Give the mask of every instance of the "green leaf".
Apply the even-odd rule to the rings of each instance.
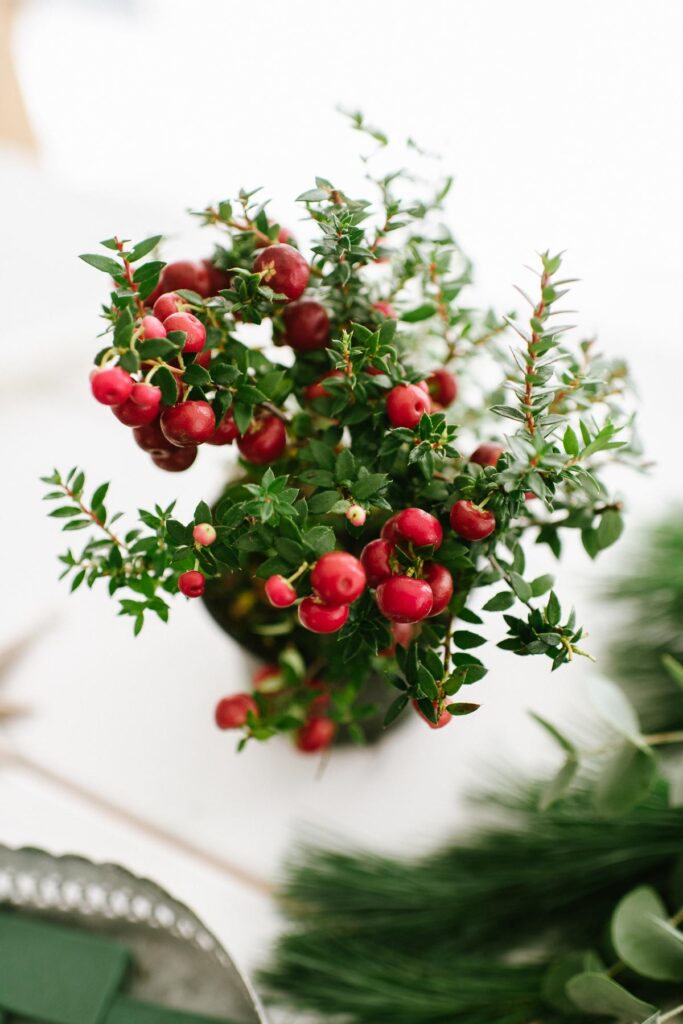
[[[363,500],[375,495],[383,489],[389,482],[389,478],[387,474],[381,473],[372,473],[360,478],[352,485],[353,497],[359,500]]]
[[[484,611],[503,611],[508,609],[514,604],[515,596],[511,591],[506,590],[498,593],[482,606]]]
[[[580,448],[578,439],[572,427],[568,425],[565,431],[563,439],[563,446],[566,453],[571,456],[576,456],[579,454]]]
[[[611,936],[616,951],[621,960],[640,975],[662,981],[683,981],[683,934],[670,924],[666,909],[658,893],[649,886],[640,886],[625,896],[617,906],[611,921]]]
[[[162,358],[178,351],[178,347],[166,338],[154,338],[140,341],[137,345],[137,351],[139,356],[143,360]]]
[[[355,475],[355,458],[349,448],[344,448],[337,457],[334,470],[336,482],[341,483],[345,481],[351,482]]]
[[[511,584],[515,592],[521,601],[528,602],[532,596],[532,589],[530,584],[521,577],[518,573],[512,572],[510,575]]]
[[[158,245],[162,238],[161,234],[148,238],[136,244],[128,255],[128,260],[132,263],[143,257],[153,250]]]
[[[555,776],[548,781],[543,787],[539,799],[539,809],[542,813],[550,808],[567,793],[578,771],[579,763],[575,756],[570,755]]]
[[[621,735],[636,745],[642,745],[643,741],[636,712],[621,689],[609,680],[597,675],[589,677],[586,685],[589,698],[592,705],[602,719]]]
[[[531,583],[532,597],[539,597],[551,589],[554,583],[554,576],[547,574],[535,578]]]
[[[89,265],[112,276],[119,276],[123,273],[121,264],[116,260],[106,256],[98,254],[82,254],[78,257]]]
[[[640,1000],[606,975],[595,972],[585,972],[570,979],[566,986],[567,994],[575,1005],[586,1013],[598,1015],[606,1015],[630,1021],[643,1022],[655,1011],[655,1007]]]
[[[671,655],[666,654],[662,656],[662,663],[665,669],[675,683],[683,690],[683,665]]]
[[[323,201],[329,198],[329,194],[328,191],[317,188],[315,189],[311,189],[299,195],[295,201],[302,202],[318,202]]]
[[[319,557],[328,552],[334,550],[336,540],[334,532],[330,527],[320,525],[312,528],[305,533],[304,538],[305,542],[314,553]]]
[[[486,642],[485,638],[470,631],[455,631],[452,635],[452,639],[455,645],[460,648],[466,650],[478,647],[482,645]]]
[[[608,509],[602,514],[599,525],[597,529],[597,542],[601,550],[605,549],[614,544],[620,537],[624,528],[624,523],[621,514],[616,510]]]
[[[551,626],[555,626],[559,624],[561,617],[561,607],[558,599],[554,591],[551,591],[547,605],[546,604],[545,615],[546,619]]]
[[[476,703],[456,702],[448,704],[446,710],[453,716],[462,716],[471,714],[480,708],[480,705]]]
[[[109,482],[100,485],[94,492],[91,500],[91,504],[94,509],[99,508],[103,503],[109,488]]]
[[[168,368],[162,366],[155,372],[151,382],[160,388],[162,393],[162,403],[167,406],[176,404],[178,396],[178,390],[175,377]]]
[[[418,687],[424,697],[431,700],[438,700],[439,696],[439,692],[438,687],[434,678],[427,668],[422,664],[420,664],[417,671],[417,681]]]
[[[599,812],[607,816],[614,817],[624,814],[643,800],[651,790],[657,776],[657,762],[650,748],[635,745],[627,741],[620,748],[616,755],[603,767],[595,789],[595,803]]]
[[[309,511],[313,515],[323,515],[329,512],[339,500],[339,492],[336,490],[332,491],[324,491],[316,494],[308,500]]]
[[[409,701],[409,697],[405,694],[400,694],[392,703],[389,707],[384,718],[384,727],[386,727],[396,720],[406,707]]]
[[[401,320],[408,323],[414,323],[426,320],[434,316],[437,311],[437,307],[432,303],[425,303],[414,309],[401,314]]]
[[[594,972],[600,971],[603,966],[596,955],[591,951],[568,952],[550,965],[543,978],[541,989],[541,994],[544,1001],[550,1006],[566,1015],[575,1015],[575,1006],[569,999],[566,992],[566,984],[572,977],[589,971]]]
[[[590,528],[581,529],[581,538],[584,548],[589,556],[593,559],[596,557],[600,549],[598,538],[598,530]]]
[[[530,717],[546,731],[556,743],[560,746],[563,751],[572,756],[577,756],[577,749],[570,739],[563,734],[556,726],[541,716],[534,712],[530,712]]]

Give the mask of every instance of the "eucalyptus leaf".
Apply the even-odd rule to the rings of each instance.
[[[598,1015],[605,1015],[636,1022],[643,1022],[655,1012],[655,1007],[639,999],[605,974],[594,972],[584,972],[567,981],[566,991],[573,1004],[586,1013]]]
[[[617,954],[628,966],[643,976],[662,981],[683,981],[683,934],[669,923],[666,909],[658,893],[651,886],[641,886],[624,896],[617,907],[611,921],[611,936]]]

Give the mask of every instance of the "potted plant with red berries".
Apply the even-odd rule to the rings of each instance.
[[[545,656],[554,670],[584,651],[574,613],[564,616],[550,575],[526,579],[524,542],[544,543],[559,558],[565,531],[578,531],[590,558],[617,540],[622,530],[621,508],[602,479],[608,461],[637,459],[624,402],[628,384],[622,362],[602,359],[591,340],[573,340],[557,314],[570,281],[561,277],[561,255],[542,254],[525,319],[476,310],[466,299],[471,267],[440,218],[450,179],[424,197],[407,174],[367,174],[380,201],[355,200],[323,177],[299,198],[316,232],[308,254],[271,218],[256,192],[201,210],[198,218],[221,233],[210,260],[164,264],[156,255],[160,235],[133,245],[114,237],[103,242],[106,253],[81,257],[115,282],[105,313],[108,340],[96,357],[90,386],[161,471],[187,471],[203,447],[236,445],[240,468],[215,504],[200,501],[189,523],[159,505],[140,514],[140,522],[124,534],[105,506],[106,483],[87,498],[83,472],[45,477],[66,531],[96,527],[82,550],[61,556],[73,588],[104,579],[138,634],[149,612],[166,620],[173,594],[205,598],[213,615],[242,643],[269,663],[249,692],[226,697],[215,711],[219,727],[241,730],[241,743],[287,731],[306,752],[327,748],[341,727],[359,741],[376,711],[364,687],[377,678],[393,697],[382,719],[388,725],[411,704],[433,729],[476,709],[462,689],[486,675],[479,624],[503,614],[501,647],[519,656]],[[253,344],[244,327],[268,323],[272,333],[266,346]],[[369,130],[384,150],[384,136]]]

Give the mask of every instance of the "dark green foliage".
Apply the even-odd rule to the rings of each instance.
[[[618,901],[639,883],[655,884],[671,909],[683,904],[674,869],[683,852],[683,810],[669,808],[663,783],[655,793],[629,814],[608,822],[593,809],[591,798],[582,792],[543,814],[537,811],[537,790],[503,796],[500,789],[485,796],[487,808],[496,805],[509,821],[504,826],[477,831],[470,840],[448,845],[431,856],[411,862],[364,853],[317,849],[297,850],[291,858],[282,890],[282,905],[293,926],[276,947],[273,967],[262,973],[262,982],[284,1005],[320,1011],[324,1020],[346,1012],[352,1022],[461,1022],[465,1024],[571,1020],[575,1014],[555,1013],[542,997],[543,974],[561,953],[593,948],[606,964],[617,959],[608,936],[609,920]],[[652,983],[621,971],[618,979],[647,1001],[652,997]]]

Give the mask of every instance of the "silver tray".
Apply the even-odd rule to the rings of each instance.
[[[31,848],[11,849],[0,844],[0,902],[39,917],[63,922],[90,932],[105,935],[119,941],[130,949],[135,959],[135,968],[127,991],[135,997],[182,1010],[225,1017],[239,1024],[268,1024],[254,990],[216,938],[191,911],[150,880],[136,877],[120,866],[112,864],[95,864],[81,857],[70,855],[55,857],[44,851]]]

